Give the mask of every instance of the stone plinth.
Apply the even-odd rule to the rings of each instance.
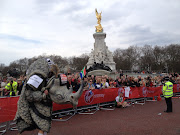
[[[102,63],[111,68],[111,69],[114,73],[116,70],[116,64],[113,60],[113,57],[112,52],[109,51],[107,46],[106,45],[105,39],[106,37],[106,33],[100,32],[96,33],[94,33],[93,36],[95,40],[94,46],[94,50],[92,49],[87,65],[87,69],[94,64],[94,62],[98,63]]]

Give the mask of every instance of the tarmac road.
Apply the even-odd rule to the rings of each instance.
[[[59,122],[53,121],[51,130],[48,135],[162,135],[173,135],[180,134],[180,99],[175,98],[177,99],[173,99],[173,113],[166,113],[162,112],[166,109],[165,100],[154,102],[148,102],[144,105],[137,105],[131,106],[127,108],[117,108],[113,111],[108,111],[102,110],[97,112],[93,115],[76,115],[66,122]],[[36,131],[24,132],[23,135],[37,135],[38,130],[34,130]],[[18,131],[9,131],[4,135],[16,135]],[[161,115],[157,114],[161,113]]]

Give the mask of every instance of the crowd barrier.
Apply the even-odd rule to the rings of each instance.
[[[116,88],[101,89],[97,89],[90,91],[84,91],[82,95],[79,100],[78,106],[77,107],[89,106],[91,105],[114,101],[119,92],[123,92],[126,99],[134,99],[151,97],[158,96],[162,95],[162,86],[158,86],[160,87],[128,87],[131,89],[123,88],[124,87]],[[17,109],[17,102],[19,98],[20,97],[3,97],[1,98],[0,99],[0,123],[1,123],[13,120]],[[68,104],[64,104],[58,105],[60,104],[53,103],[53,111],[57,111],[66,109],[71,108],[72,108],[72,105]],[[180,92],[180,84],[174,84],[174,85],[173,89],[174,93]]]

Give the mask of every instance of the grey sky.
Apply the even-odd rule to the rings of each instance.
[[[115,0],[111,1],[107,0],[75,0],[30,0],[0,0],[0,63],[4,63],[7,65],[11,62],[20,58],[37,56],[43,54],[43,53],[60,55],[63,57],[78,56],[84,53],[89,53],[93,47],[94,40],[92,35],[95,31],[95,25],[97,25],[97,20],[95,16],[95,7],[100,13],[102,10],[102,25],[106,34],[106,43],[109,49],[113,51],[117,48],[126,48],[131,45],[136,45],[141,46],[146,44],[155,45],[168,45],[172,43],[180,43],[180,0]]]

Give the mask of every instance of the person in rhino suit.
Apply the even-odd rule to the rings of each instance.
[[[48,91],[45,87],[47,86],[48,82],[49,79],[54,75],[58,73],[58,69],[57,65],[53,64],[55,63],[49,59],[41,58],[43,59],[39,59],[30,65],[30,66],[26,73],[27,79],[24,84],[18,103],[18,107],[15,119],[19,133],[20,134],[26,131],[37,129],[39,129],[39,131],[38,135],[45,135],[50,131],[51,125],[51,124],[52,102],[49,97],[48,95]]]

